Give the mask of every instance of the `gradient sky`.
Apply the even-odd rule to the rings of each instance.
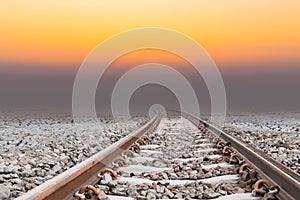
[[[299,62],[300,42],[300,1],[292,1],[270,0],[264,1],[256,0],[237,1],[233,0],[219,1],[192,1],[188,2],[180,1],[116,1],[112,0],[106,1],[91,0],[87,1],[78,0],[70,1],[15,1],[2,1],[0,11],[1,28],[0,49],[0,61],[11,63],[74,63],[81,62],[88,52],[100,42],[114,34],[138,27],[153,26],[173,29],[188,35],[196,40],[205,47],[219,65],[233,65],[237,66],[263,62],[272,63],[280,61]]]
[[[93,0],[84,1],[80,0],[46,1],[1,1],[0,14],[1,33],[0,42],[0,60],[1,92],[6,95],[0,103],[14,105],[13,103],[6,103],[11,99],[20,97],[19,90],[28,90],[34,94],[43,92],[46,88],[38,88],[38,92],[25,84],[29,82],[33,85],[40,83],[48,89],[47,95],[58,88],[50,86],[53,79],[58,81],[67,82],[62,86],[67,88],[71,87],[76,71],[87,54],[100,43],[111,36],[120,32],[141,27],[159,27],[172,29],[183,33],[193,38],[207,50],[222,72],[230,94],[229,99],[241,93],[240,89],[233,89],[238,85],[246,84],[255,96],[255,91],[266,85],[277,87],[278,76],[284,83],[283,89],[288,89],[299,84],[300,62],[300,1],[288,0],[246,0],[242,1],[230,0],[219,1],[215,0],[171,1],[160,1],[156,0],[148,1],[133,0],[123,1],[107,0],[103,1]],[[251,86],[242,81],[249,81],[266,75],[266,79]],[[281,101],[276,104],[288,104],[290,101]],[[232,83],[234,78],[241,82]],[[15,84],[10,90],[7,85]],[[293,96],[295,100],[299,100],[299,96]],[[61,91],[59,94],[71,93]],[[294,83],[289,85],[289,80]]]

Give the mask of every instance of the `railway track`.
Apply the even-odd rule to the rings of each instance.
[[[161,119],[158,115],[138,130],[80,164],[37,187],[17,199],[30,199],[129,199],[217,199],[221,200],[228,199],[296,199],[300,197],[300,176],[256,150],[242,143],[208,123],[190,115],[184,114],[181,116]]]

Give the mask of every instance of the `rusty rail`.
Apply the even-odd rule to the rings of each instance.
[[[96,183],[98,179],[97,175],[100,171],[106,167],[119,157],[124,150],[126,150],[137,140],[144,134],[155,129],[159,123],[161,118],[159,114],[158,114],[146,124],[136,131],[132,133],[121,139],[107,148],[99,152],[86,160],[71,168],[59,175],[47,181],[41,185],[33,189],[21,196],[16,199],[19,200],[54,200],[71,199],[74,193],[79,190],[81,186],[88,184],[92,184]]]
[[[278,186],[280,190],[276,196],[278,198],[284,200],[295,200],[299,199],[300,195],[300,175],[294,172],[257,149],[248,144],[244,143],[240,141],[234,137],[226,133],[209,123],[203,120],[189,114],[183,113],[182,112],[182,116],[186,118],[196,125],[203,124],[215,134],[226,142],[230,142],[232,147],[244,157],[245,157],[246,161],[252,165],[259,173],[262,178],[266,179],[273,184]]]

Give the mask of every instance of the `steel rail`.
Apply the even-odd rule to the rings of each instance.
[[[16,199],[19,200],[52,200],[71,199],[74,193],[79,190],[81,186],[88,184],[94,184],[98,181],[97,175],[99,172],[110,164],[121,155],[122,152],[127,149],[138,139],[143,135],[149,131],[153,131],[158,125],[162,116],[158,114],[153,118],[146,124],[136,131],[130,134],[103,150],[97,153],[91,157],[84,161],[78,164],[59,175],[49,180],[37,187],[33,189],[21,196]]]
[[[236,138],[231,135],[224,132],[213,125],[199,118],[192,115],[186,113],[182,113],[182,116],[186,118],[196,125],[203,124],[209,129],[217,136],[227,142],[230,142],[232,147],[238,152],[258,171],[261,176],[280,188],[280,192],[275,196],[283,200],[295,200],[299,199],[300,195],[300,176],[280,163],[276,161],[262,152],[250,145],[244,143],[240,141]]]

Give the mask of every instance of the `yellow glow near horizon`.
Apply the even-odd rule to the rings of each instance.
[[[108,0],[102,1],[94,0],[84,1],[80,0],[46,1],[37,1],[30,0],[26,1],[3,1],[0,10],[1,35],[0,40],[0,62],[23,63],[80,63],[88,53],[98,44],[112,35],[135,28],[152,26],[173,29],[183,33],[193,38],[205,47],[218,64],[225,65],[236,65],[264,61],[271,62],[278,59],[289,60],[300,63],[300,1],[258,0],[237,1],[233,0],[220,1],[216,0],[208,1],[195,0],[186,2],[177,0],[167,1],[142,1],[136,0],[122,1]]]

